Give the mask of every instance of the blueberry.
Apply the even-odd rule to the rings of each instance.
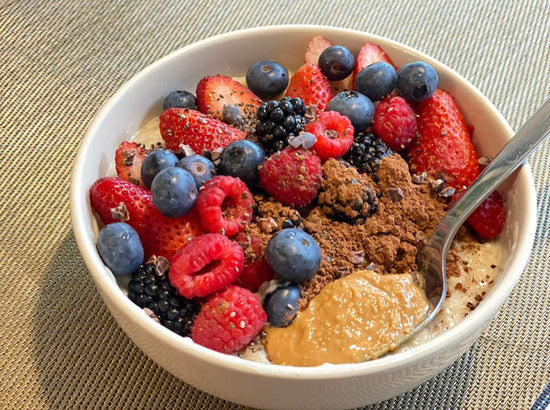
[[[227,104],[223,108],[223,121],[232,126],[239,127],[242,125],[243,121],[242,115],[239,109],[235,105]]]
[[[214,164],[210,160],[203,156],[196,154],[182,158],[178,163],[177,166],[184,169],[190,173],[193,177],[195,181],[197,188],[200,188],[204,183],[212,178],[216,175],[216,169]]]
[[[163,101],[163,110],[166,110],[170,108],[186,108],[195,110],[197,109],[196,98],[193,94],[187,91],[183,90],[174,90],[167,95]]]
[[[240,178],[248,187],[254,187],[258,182],[259,178],[258,171],[258,166],[265,160],[265,152],[261,146],[249,140],[238,140],[231,143],[224,148],[220,156],[219,169],[220,174],[227,175]]]
[[[418,102],[425,100],[433,95],[438,85],[438,75],[434,68],[425,62],[417,61],[402,65],[397,72],[397,80],[396,84],[399,94],[409,101]]]
[[[274,98],[281,94],[287,87],[289,83],[289,75],[287,69],[277,62],[268,60],[261,60],[250,66],[247,71],[246,76],[246,83],[249,89],[261,99],[266,100]]]
[[[137,232],[129,225],[123,222],[116,222],[104,226],[101,230],[98,237],[97,244],[98,251],[105,264],[109,267],[114,274],[119,275],[125,275],[133,273],[138,270],[144,259],[144,250]]]
[[[273,326],[278,327],[286,327],[293,321],[298,309],[298,302],[300,295],[300,291],[298,285],[290,285],[278,288],[267,296],[264,304],[269,323]]]
[[[334,81],[341,80],[349,76],[353,71],[355,64],[355,57],[348,49],[342,46],[335,45],[327,48],[319,55],[318,64],[322,72],[329,80]]]
[[[301,229],[291,228],[287,228],[280,231],[269,240],[266,250],[266,254],[267,260],[272,269],[276,272],[284,279],[293,282],[299,283],[312,279],[320,267],[321,259],[321,254],[320,247],[312,237]]]
[[[177,167],[171,167],[161,170],[155,177],[151,185],[151,191],[154,204],[162,214],[168,217],[177,217],[185,215],[194,205],[198,192],[195,181],[192,175],[184,169]]]
[[[385,62],[375,62],[362,69],[357,75],[355,79],[355,88],[358,92],[363,94],[373,101],[377,101],[390,94],[395,87],[397,75],[393,66]]]
[[[166,168],[175,166],[178,162],[178,159],[176,155],[170,151],[165,149],[157,149],[148,153],[142,164],[141,173],[141,177],[144,184],[147,188],[151,188],[151,185],[154,178],[160,171]]]
[[[356,134],[364,130],[372,124],[374,116],[375,107],[372,101],[366,96],[355,91],[344,91],[337,94],[329,103],[327,110],[336,111],[343,115],[347,116],[350,120],[354,128]]]

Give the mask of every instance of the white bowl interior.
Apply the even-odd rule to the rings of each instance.
[[[367,363],[309,368],[298,368],[260,364],[213,352],[176,335],[151,320],[123,294],[111,272],[104,266],[95,248],[97,225],[90,210],[88,190],[96,179],[107,174],[112,165],[115,150],[121,141],[129,138],[148,120],[161,113],[162,98],[173,89],[194,90],[196,83],[205,75],[221,74],[242,77],[249,65],[260,59],[275,59],[293,71],[301,65],[307,43],[314,35],[321,34],[356,53],[365,42],[379,43],[397,65],[421,59],[435,66],[440,78],[440,87],[450,92],[461,107],[468,122],[475,126],[474,141],[481,155],[494,155],[512,135],[511,129],[496,108],[473,86],[454,71],[423,54],[396,42],[362,32],[321,26],[270,26],[235,32],[204,40],[176,51],[148,67],[134,77],[111,98],[97,115],[80,147],[73,174],[71,190],[71,210],[75,235],[80,250],[99,291],[118,322],[137,345],[162,366],[185,381],[212,394],[243,404],[259,407],[302,407],[329,408],[360,406],[388,398],[412,388],[429,378],[451,363],[471,345],[503,303],[518,280],[527,261],[534,237],[536,217],[536,198],[530,169],[526,165],[513,175],[502,188],[510,211],[502,239],[508,258],[504,271],[484,300],[462,323],[434,339],[412,350],[388,356]]]

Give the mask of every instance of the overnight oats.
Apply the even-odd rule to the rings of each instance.
[[[128,297],[158,323],[206,348],[252,360],[291,366],[355,363],[377,358],[388,351],[405,349],[420,344],[457,324],[479,304],[501,270],[499,236],[505,222],[505,203],[496,191],[471,216],[458,233],[447,259],[448,291],[442,309],[434,321],[398,349],[396,344],[429,314],[430,304],[415,276],[416,255],[454,200],[470,185],[490,159],[478,157],[471,138],[471,132],[452,96],[438,86],[438,73],[428,64],[419,60],[397,67],[380,46],[367,42],[355,56],[343,45],[335,45],[322,36],[315,36],[305,50],[304,65],[291,72],[273,60],[254,61],[240,80],[207,72],[193,90],[175,90],[164,98],[162,115],[148,122],[131,140],[122,142],[114,154],[115,176],[100,177],[90,189],[91,206],[101,226],[96,245],[103,260],[117,277],[126,278]]]

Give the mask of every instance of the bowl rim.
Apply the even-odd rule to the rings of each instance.
[[[434,338],[406,351],[384,356],[375,360],[360,363],[344,364],[329,364],[313,367],[295,367],[254,362],[231,355],[222,354],[193,343],[190,338],[183,338],[153,321],[121,291],[116,281],[110,277],[94,246],[87,238],[91,233],[92,227],[86,225],[84,218],[86,212],[91,213],[88,195],[89,187],[84,187],[79,183],[85,170],[83,166],[88,151],[101,122],[116,104],[118,99],[130,89],[136,81],[170,60],[195,49],[214,44],[220,41],[237,41],[241,38],[260,33],[276,31],[293,31],[308,32],[312,35],[320,34],[329,37],[333,33],[358,36],[381,45],[388,45],[419,57],[454,77],[482,102],[507,129],[509,138],[514,134],[506,120],[487,97],[455,70],[418,50],[388,38],[358,30],[333,26],[299,24],[269,25],[242,29],[219,34],[198,41],[175,50],[145,67],[129,79],[110,97],[93,118],[78,149],[71,178],[70,197],[71,220],[76,241],[81,254],[98,290],[121,310],[126,311],[130,320],[148,333],[155,335],[182,353],[189,354],[202,361],[240,372],[285,379],[320,380],[373,374],[390,369],[397,370],[428,358],[464,339],[495,315],[518,281],[529,257],[536,231],[536,196],[532,172],[528,163],[522,166],[516,173],[526,181],[528,194],[525,200],[530,218],[525,230],[525,240],[516,247],[516,258],[508,262],[507,269],[518,271],[500,283],[496,293],[493,288],[485,300],[473,311],[457,325]]]

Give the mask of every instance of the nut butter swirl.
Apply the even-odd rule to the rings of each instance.
[[[395,343],[425,317],[429,309],[429,304],[423,292],[414,283],[411,274],[392,274],[382,275],[363,269],[326,285],[320,293],[311,300],[307,308],[299,313],[291,325],[285,328],[270,327],[267,331],[266,350],[270,361],[275,364],[298,366],[315,366],[327,363],[337,364],[358,362],[373,359],[386,352],[395,348]]]

